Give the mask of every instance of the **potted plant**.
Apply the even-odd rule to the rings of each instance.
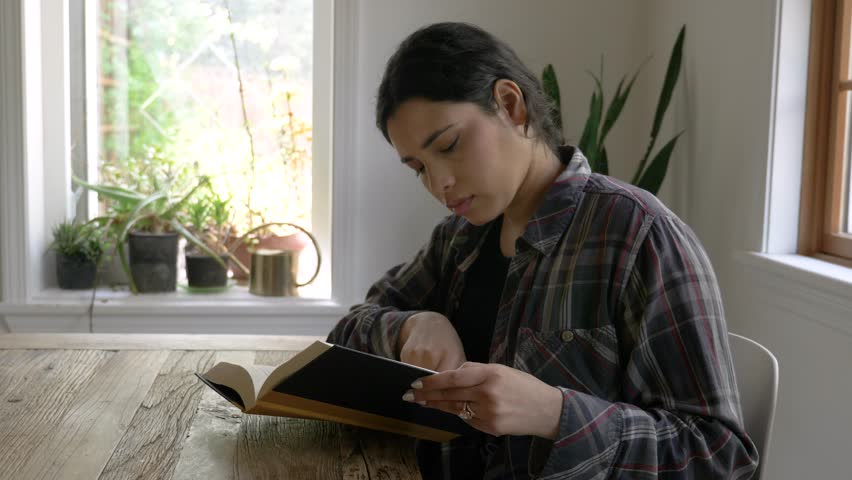
[[[680,30],[670,55],[664,81],[658,101],[648,143],[631,183],[656,195],[665,177],[671,155],[682,132],[678,133],[672,138],[651,158],[663,120],[679,76],[686,30],[684,25]],[[608,175],[608,160],[605,142],[607,135],[619,117],[639,72],[638,70],[628,81],[623,76],[608,107],[604,109],[603,73],[602,65],[600,77],[592,74],[596,87],[591,98],[589,112],[578,146],[587,158],[592,171]],[[562,129],[559,85],[552,65],[548,64],[542,73],[542,87],[554,106],[553,119],[557,128]]]
[[[97,267],[103,253],[100,233],[95,225],[88,223],[84,224],[66,221],[55,226],[52,231],[53,239],[49,248],[56,253],[56,271],[58,284],[61,289],[88,289],[93,287],[95,282]]]
[[[232,210],[230,206],[230,198],[224,199],[214,193],[209,196],[201,196],[189,203],[186,210],[189,223],[189,229],[209,250],[203,250],[193,245],[187,247],[185,255],[187,280],[190,287],[206,288],[226,286],[228,280],[226,263],[230,257],[228,247],[235,235],[235,230],[231,222]],[[215,252],[215,256],[210,255],[207,251]]]
[[[189,200],[202,188],[209,184],[208,177],[201,177],[188,193],[176,194],[171,191],[171,184],[160,185],[156,183],[155,193],[147,194],[132,189],[111,185],[94,185],[75,177],[73,181],[83,187],[94,191],[107,200],[109,207],[108,214],[92,220],[103,227],[114,244],[133,293],[175,291],[177,281],[177,261],[178,237],[182,236],[191,244],[213,257],[221,261],[202,241],[185,227],[186,215],[184,210]],[[129,255],[125,259],[124,244],[128,245]]]

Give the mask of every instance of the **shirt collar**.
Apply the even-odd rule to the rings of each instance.
[[[563,146],[559,148],[560,161],[567,166],[554,181],[547,192],[541,204],[527,224],[525,231],[521,238],[533,248],[546,255],[552,250],[571,221],[582,196],[583,190],[592,171],[586,158],[579,149],[569,146]]]

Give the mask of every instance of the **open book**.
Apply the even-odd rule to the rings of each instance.
[[[401,397],[407,391],[414,380],[436,372],[394,360],[319,341],[317,341],[279,366],[240,365],[224,362],[218,363],[205,373],[196,375],[206,384],[246,413],[325,420],[390,432],[428,440],[443,442],[474,430],[455,415],[403,401]]]

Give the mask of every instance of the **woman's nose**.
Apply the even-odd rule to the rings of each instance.
[[[455,183],[455,177],[450,169],[437,166],[433,167],[431,183],[432,190],[435,192],[445,192],[451,189]]]

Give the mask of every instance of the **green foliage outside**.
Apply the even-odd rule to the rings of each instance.
[[[174,191],[187,191],[203,176],[208,177],[215,194],[232,200],[235,227],[242,232],[267,221],[291,221],[310,228],[311,203],[312,4],[310,0],[184,0],[177,2],[162,0],[105,0],[100,3],[100,87],[101,109],[100,182],[147,195],[155,194],[167,182]]]

